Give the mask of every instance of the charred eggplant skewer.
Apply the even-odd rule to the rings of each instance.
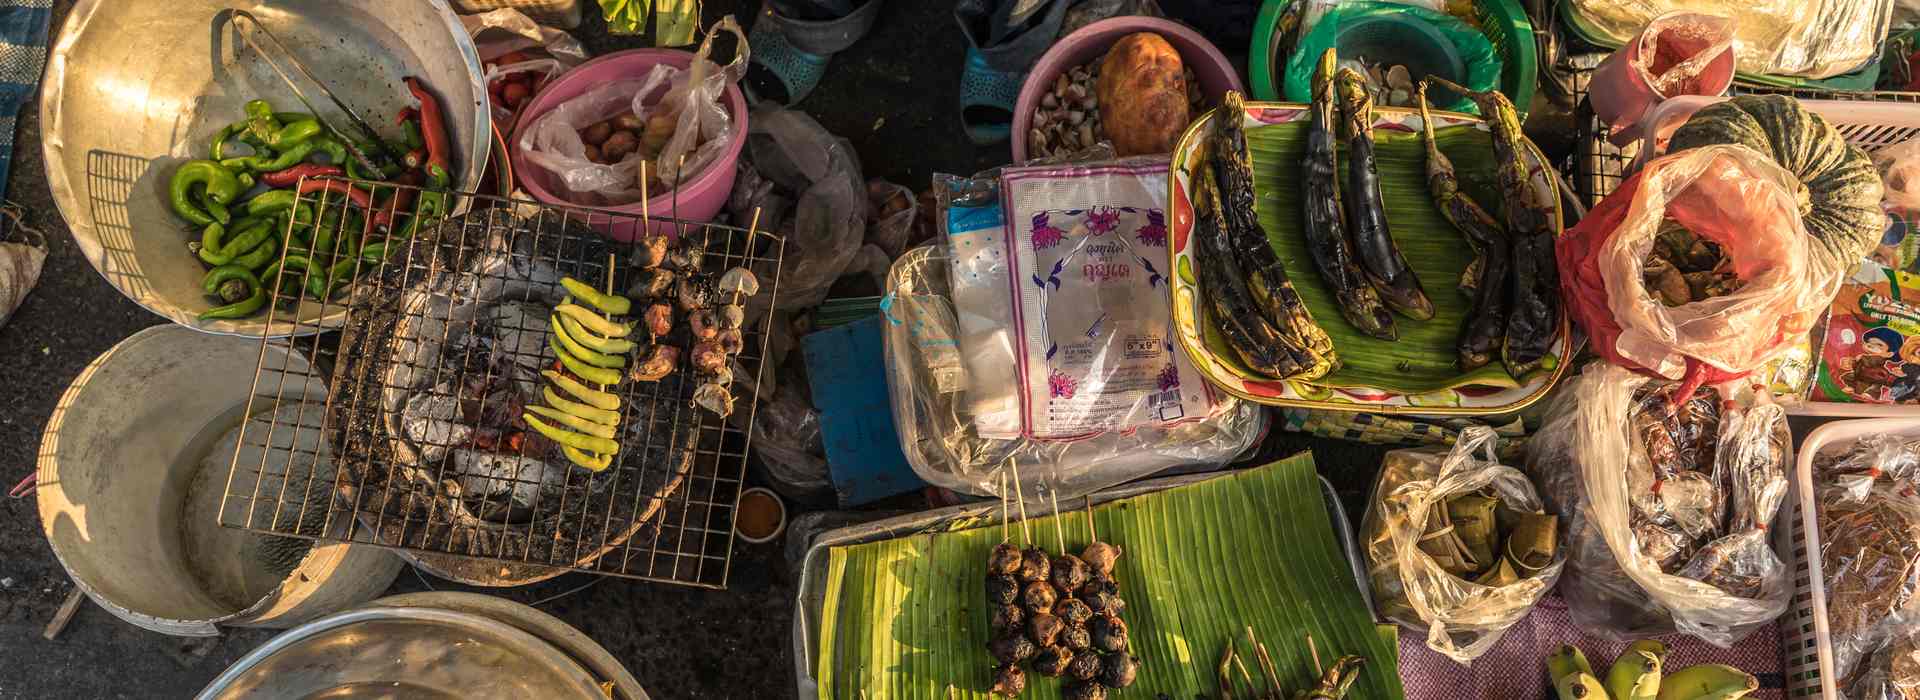
[[[1434,316],[1434,307],[1392,236],[1387,220],[1374,149],[1373,130],[1373,100],[1363,77],[1353,69],[1341,69],[1337,77],[1341,119],[1345,125],[1348,165],[1342,202],[1350,235],[1362,269],[1370,283],[1389,307],[1413,320],[1428,320]]]
[[[1216,132],[1211,142],[1210,166],[1214,174],[1212,199],[1216,200],[1231,249],[1239,253],[1235,258],[1254,301],[1272,325],[1296,344],[1329,365],[1321,372],[1318,367],[1308,368],[1309,378],[1322,376],[1333,369],[1335,354],[1332,340],[1315,321],[1291,282],[1255,212],[1255,192],[1251,156],[1240,114],[1244,114],[1244,102],[1238,91],[1228,91],[1218,114]]]
[[[1554,248],[1558,197],[1551,183],[1538,188],[1532,169],[1542,166],[1523,136],[1517,110],[1506,96],[1496,91],[1475,92],[1435,76],[1432,80],[1473,100],[1490,123],[1503,201],[1501,214],[1510,240],[1512,305],[1506,323],[1503,361],[1509,373],[1518,378],[1539,367],[1557,336],[1560,316],[1558,276]]]
[[[1234,266],[1215,191],[1211,169],[1203,166],[1195,173],[1201,182],[1196,189],[1200,196],[1196,202],[1196,238],[1201,250],[1195,260],[1199,292],[1218,328],[1238,357],[1253,371],[1277,379],[1306,376],[1319,358],[1284,338],[1257,309],[1245,281]]]
[[[1356,261],[1345,229],[1336,161],[1335,113],[1333,77],[1337,55],[1335,49],[1328,49],[1321,57],[1312,84],[1311,122],[1308,131],[1306,154],[1302,161],[1304,230],[1310,252],[1325,284],[1334,295],[1344,317],[1356,328],[1369,335],[1386,340],[1398,339],[1392,319]]]
[[[1503,345],[1509,296],[1510,252],[1506,233],[1488,212],[1460,190],[1453,165],[1438,147],[1426,92],[1427,82],[1421,81],[1418,90],[1426,150],[1426,174],[1428,189],[1440,213],[1460,231],[1477,253],[1477,258],[1462,275],[1460,287],[1473,301],[1456,343],[1458,362],[1462,371],[1475,369],[1488,363]]]

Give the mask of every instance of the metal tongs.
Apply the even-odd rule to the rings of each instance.
[[[311,71],[256,17],[246,10],[232,9],[233,18],[247,20],[274,45],[277,52],[298,72],[317,87],[331,103],[343,113],[360,132],[361,138],[354,138],[337,128],[324,117],[297,83],[266,50],[246,32],[236,32],[242,40],[260,56],[288,86],[321,126],[340,141],[348,152],[364,167],[375,173],[388,171],[400,161],[388,150],[378,132],[345,103],[321,80]],[[362,150],[361,145],[368,146],[371,153]]]

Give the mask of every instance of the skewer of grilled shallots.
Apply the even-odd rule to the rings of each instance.
[[[1418,92],[1426,152],[1426,175],[1428,190],[1438,209],[1463,235],[1476,253],[1476,259],[1462,274],[1459,286],[1473,301],[1456,341],[1457,361],[1461,370],[1472,370],[1487,364],[1504,344],[1510,281],[1511,253],[1506,233],[1492,216],[1460,189],[1454,167],[1438,147],[1427,94],[1428,80],[1419,83]]]
[[[1348,168],[1343,202],[1349,234],[1362,269],[1368,281],[1389,307],[1412,319],[1427,320],[1434,316],[1434,308],[1414,272],[1392,237],[1386,214],[1375,155],[1373,137],[1373,102],[1364,77],[1350,68],[1341,68],[1337,76],[1341,117],[1347,133]]]
[[[1310,253],[1322,278],[1348,322],[1364,333],[1385,340],[1395,340],[1397,335],[1391,316],[1357,262],[1345,226],[1336,160],[1334,80],[1337,58],[1337,50],[1330,48],[1321,56],[1312,80],[1309,128],[1302,166],[1304,231]]]
[[[1541,366],[1558,334],[1560,314],[1558,276],[1554,245],[1559,200],[1553,183],[1536,180],[1534,170],[1544,168],[1523,135],[1517,110],[1506,96],[1496,91],[1472,91],[1439,77],[1428,78],[1473,100],[1489,123],[1497,163],[1497,173],[1502,193],[1502,216],[1510,240],[1512,302],[1506,324],[1503,360],[1509,373],[1517,379]]]
[[[1261,313],[1282,335],[1312,360],[1305,361],[1307,373],[1317,378],[1337,365],[1333,343],[1324,330],[1317,324],[1291,282],[1256,214],[1253,166],[1244,128],[1244,103],[1240,93],[1230,90],[1216,114],[1214,132],[1207,148],[1212,152],[1206,161],[1214,175],[1215,196],[1230,249],[1237,253],[1228,263],[1237,267]]]

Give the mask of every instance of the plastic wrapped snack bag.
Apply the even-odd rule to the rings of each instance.
[[[1428,647],[1466,664],[1492,648],[1510,626],[1519,621],[1556,583],[1565,560],[1557,545],[1559,517],[1544,512],[1542,501],[1523,471],[1498,463],[1494,453],[1498,437],[1489,427],[1466,428],[1452,449],[1394,450],[1385,457],[1363,525],[1369,576],[1376,604],[1381,613],[1406,628],[1425,634]]]
[[[1577,625],[1619,641],[1680,631],[1725,648],[1785,612],[1791,591],[1787,569],[1769,542],[1773,521],[1787,492],[1786,466],[1789,437],[1784,409],[1743,382],[1708,387],[1680,397],[1677,383],[1654,380],[1617,366],[1596,362],[1567,384],[1540,432],[1528,443],[1528,468],[1553,511],[1565,515],[1567,566],[1559,588]]]

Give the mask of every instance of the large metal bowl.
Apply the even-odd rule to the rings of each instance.
[[[233,664],[197,696],[201,700],[227,700],[285,698],[416,698],[476,700],[518,700],[526,697],[559,700],[605,700],[592,674],[560,649],[516,627],[475,614],[422,607],[373,607],[330,615],[285,632]]]
[[[246,100],[268,99],[281,111],[305,111],[290,88],[239,36],[252,27],[232,22],[230,8],[250,11],[357,112],[391,138],[401,137],[391,118],[412,101],[400,79],[410,75],[422,77],[443,102],[457,159],[455,182],[462,191],[476,190],[491,142],[481,68],[474,46],[444,0],[79,0],[56,42],[48,66],[42,113],[44,151],[52,193],[85,256],[115,288],[140,305],[179,324],[207,332],[259,336],[314,332],[338,324],[345,311],[334,303],[323,318],[318,304],[305,304],[270,321],[264,312],[252,318],[201,322],[196,315],[216,304],[199,289],[205,269],[185,246],[199,235],[173,214],[166,198],[168,180],[179,162],[206,157],[212,135],[241,117]],[[301,84],[323,116],[342,129],[347,122],[310,84]]]

